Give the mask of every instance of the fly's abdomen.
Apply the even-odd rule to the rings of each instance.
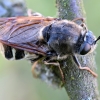
[[[4,49],[3,53],[5,57],[5,58],[10,59],[14,58],[13,57],[13,55],[12,48],[9,46],[3,45],[4,48],[3,51]]]
[[[32,60],[36,59],[40,56],[39,55],[33,54],[23,50],[13,48],[10,46],[3,44],[0,43],[0,50],[4,57],[9,60],[19,60],[25,58],[23,59]]]
[[[22,59],[26,56],[25,55],[23,50],[15,49],[10,46],[4,44],[0,44],[0,50],[2,54],[3,54],[5,58],[9,60],[13,59],[16,60]]]

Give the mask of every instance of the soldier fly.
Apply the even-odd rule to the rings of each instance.
[[[91,52],[93,52],[96,46],[96,42],[100,39],[100,37],[99,37],[96,39],[92,32],[88,30],[84,22],[82,21],[82,24],[78,25],[79,24],[75,23],[77,20],[83,20],[83,18],[78,18],[71,21],[69,20],[64,20],[51,17],[35,16],[29,16],[27,17],[18,17],[4,18],[0,18],[0,36],[1,50],[3,53],[5,57],[5,58],[10,59],[15,58],[13,59],[18,60],[24,58],[30,60],[35,65],[37,64],[33,62],[37,62],[42,58],[43,58],[42,61],[47,65],[51,65],[58,66],[63,78],[63,73],[60,67],[59,61],[67,59],[68,56],[72,56],[73,60],[79,68],[79,69],[83,69],[89,71],[93,76],[97,76],[98,75],[94,72],[88,67],[82,67],[78,60],[76,55],[85,55]]]

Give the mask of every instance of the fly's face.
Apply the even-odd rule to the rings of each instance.
[[[88,53],[89,53],[93,52],[96,47],[96,43],[95,42],[96,38],[91,31],[87,31],[87,32],[84,38],[84,42],[82,43],[80,47],[79,54],[84,55]]]

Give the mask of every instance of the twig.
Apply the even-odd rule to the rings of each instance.
[[[97,83],[97,79],[93,76],[87,71],[83,70],[79,70],[75,64],[73,62],[70,56],[66,61],[67,65],[66,67],[63,66],[63,62],[61,62],[62,66],[62,69],[65,76],[65,84],[64,86],[67,92],[70,99],[71,100],[100,100],[99,97],[98,87]],[[77,18],[84,17],[85,9],[84,11],[83,2],[82,0],[56,0],[56,4],[58,9],[58,16],[63,19],[74,20],[72,19]],[[78,58],[82,66],[87,66],[91,68],[93,70],[95,70],[96,66],[95,64],[94,53],[90,53],[92,54],[89,54],[85,56],[78,56]]]

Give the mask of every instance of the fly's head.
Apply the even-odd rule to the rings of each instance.
[[[83,28],[81,32],[81,33],[78,43],[80,43],[80,48],[78,53],[81,55],[85,55],[94,51],[95,50],[97,41],[100,39],[100,35],[96,40],[96,38],[93,33],[92,31],[88,30],[86,25],[83,23],[81,25]],[[81,42],[82,40],[82,44]]]
[[[81,55],[85,55],[89,53],[93,52],[96,47],[96,42],[95,44],[96,38],[91,31],[88,30],[85,35],[84,37],[83,35],[83,42],[80,46],[79,53]]]

